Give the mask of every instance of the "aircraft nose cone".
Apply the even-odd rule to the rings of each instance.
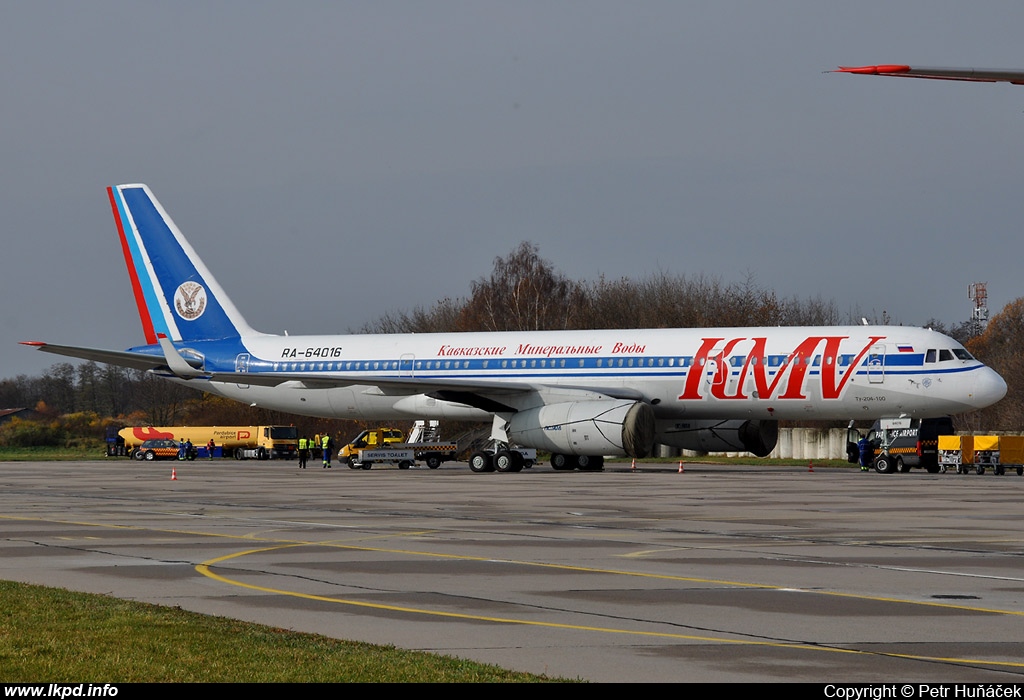
[[[991,368],[985,367],[976,379],[974,392],[971,397],[971,403],[977,408],[984,408],[996,403],[1004,397],[1007,392],[1007,385],[1003,378]]]

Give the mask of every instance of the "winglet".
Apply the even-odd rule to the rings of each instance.
[[[180,378],[188,379],[205,376],[209,376],[203,372],[194,368],[186,362],[174,347],[169,338],[163,334],[158,334],[157,338],[169,368],[174,375]]]

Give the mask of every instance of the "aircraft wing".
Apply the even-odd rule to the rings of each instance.
[[[908,65],[892,64],[880,64],[854,67],[848,66],[841,66],[835,70],[830,72],[900,77],[981,82],[1007,82],[1019,85],[1024,85],[1024,70],[1020,69],[953,68],[949,67],[913,67]]]
[[[168,363],[165,358],[149,354],[50,344],[39,341],[22,341],[20,344],[36,348],[44,352],[80,359],[88,360],[141,370],[156,370],[169,371]]]

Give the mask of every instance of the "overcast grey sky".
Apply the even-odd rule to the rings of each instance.
[[[17,346],[24,339],[122,349],[143,341],[104,187],[125,182],[147,182],[253,327],[269,332],[346,332],[385,312],[467,294],[471,280],[489,273],[493,259],[529,239],[562,271],[576,279],[674,273],[754,281],[783,295],[833,299],[841,310],[890,315],[904,324],[969,317],[968,283],[987,281],[993,314],[1018,296],[1024,197],[1019,195],[1024,134],[1024,87],[822,74],[841,64],[889,63],[1024,68],[1021,2],[722,0],[717,2],[403,1],[363,2],[3,2],[0,6],[0,213],[3,229],[0,377],[38,373],[60,359]]]

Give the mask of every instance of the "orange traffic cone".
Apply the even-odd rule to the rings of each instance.
[[[808,464],[808,471],[809,473],[813,473],[814,472],[813,468],[813,464],[814,463],[810,462]]]
[[[176,471],[176,469],[172,467],[172,471],[171,480],[177,480]]]
[[[636,462],[635,458],[633,458],[631,467],[631,471],[636,471]]]
[[[684,474],[684,467],[683,462],[684,461],[680,460],[678,466],[678,473],[682,474],[683,472]]]

